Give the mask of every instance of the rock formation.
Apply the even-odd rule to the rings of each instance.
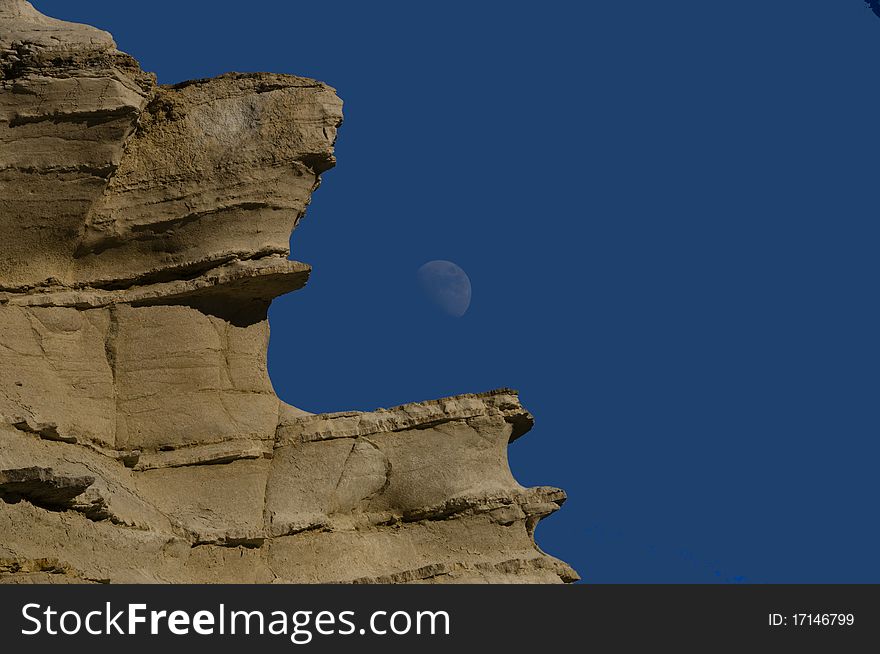
[[[267,375],[268,307],[273,298],[305,285],[310,266],[288,259],[290,238],[324,172],[334,165],[333,146],[343,113],[334,89],[318,81],[287,75],[235,74],[161,87],[102,30],[45,17],[24,0],[0,0],[0,501],[0,582],[560,582],[578,578],[570,567],[538,550],[533,538],[535,524],[565,500],[558,488],[521,488],[509,472],[505,448],[533,425],[513,390],[500,390],[377,410],[313,415],[278,400]]]

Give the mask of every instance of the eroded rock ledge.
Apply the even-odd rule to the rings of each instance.
[[[534,541],[534,525],[561,505],[566,495],[556,488],[521,488],[507,465],[507,443],[530,430],[533,420],[510,389],[408,404],[390,409],[313,415],[278,400],[267,375],[268,307],[273,298],[304,286],[310,266],[288,260],[290,234],[304,214],[322,173],[334,166],[333,146],[343,113],[334,90],[321,82],[287,75],[235,74],[162,87],[101,30],[44,17],[25,0],[0,0],[0,362],[0,581],[83,582],[568,582],[578,577],[570,567],[540,551]]]

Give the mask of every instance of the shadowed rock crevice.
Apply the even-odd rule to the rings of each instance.
[[[162,87],[101,30],[45,17],[24,0],[0,0],[0,353],[0,553],[0,582],[241,583],[400,583],[505,582],[556,583],[578,579],[572,568],[542,552],[533,541],[536,522],[561,507],[566,495],[556,488],[521,488],[507,463],[507,444],[529,431],[534,420],[510,388],[419,402],[369,412],[345,411],[314,415],[281,402],[267,372],[268,310],[273,298],[303,288],[312,268],[289,258],[291,233],[302,219],[323,174],[335,165],[334,149],[343,103],[326,83],[291,75],[240,72]]]
[[[71,508],[73,500],[94,483],[95,479],[89,476],[73,477],[54,474],[51,468],[30,467],[17,469],[0,470],[0,499],[8,503],[15,503],[24,500],[37,506],[51,510],[63,510]]]

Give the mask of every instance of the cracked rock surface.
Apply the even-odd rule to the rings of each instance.
[[[533,538],[536,522],[559,508],[566,496],[555,487],[522,488],[512,476],[507,463],[507,444],[530,430],[532,418],[508,388],[370,411],[311,414],[278,400],[267,374],[268,306],[274,297],[303,287],[311,267],[289,259],[289,240],[323,174],[335,164],[333,149],[343,107],[334,90],[321,82],[288,75],[238,73],[162,87],[101,30],[47,18],[24,0],[0,0],[0,556],[0,582],[78,583],[139,582],[558,583],[578,579],[571,567],[539,550]]]

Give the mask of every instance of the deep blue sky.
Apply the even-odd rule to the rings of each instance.
[[[538,527],[542,548],[572,563],[588,582],[880,582],[877,501],[880,496],[880,350],[878,185],[880,142],[880,22],[860,0],[668,0],[607,0],[587,2],[337,2],[36,0],[44,13],[103,27],[164,84],[231,71],[270,70],[320,78],[336,87],[346,104],[337,160],[292,241],[293,257],[315,265],[309,286],[273,304],[270,373],[281,397],[309,411],[365,409],[503,386],[515,387],[538,421],[534,430],[511,447],[511,466],[523,485],[558,485],[570,493],[565,508]],[[441,315],[419,295],[415,270],[431,258],[456,261],[474,283],[471,310],[460,320]]]

